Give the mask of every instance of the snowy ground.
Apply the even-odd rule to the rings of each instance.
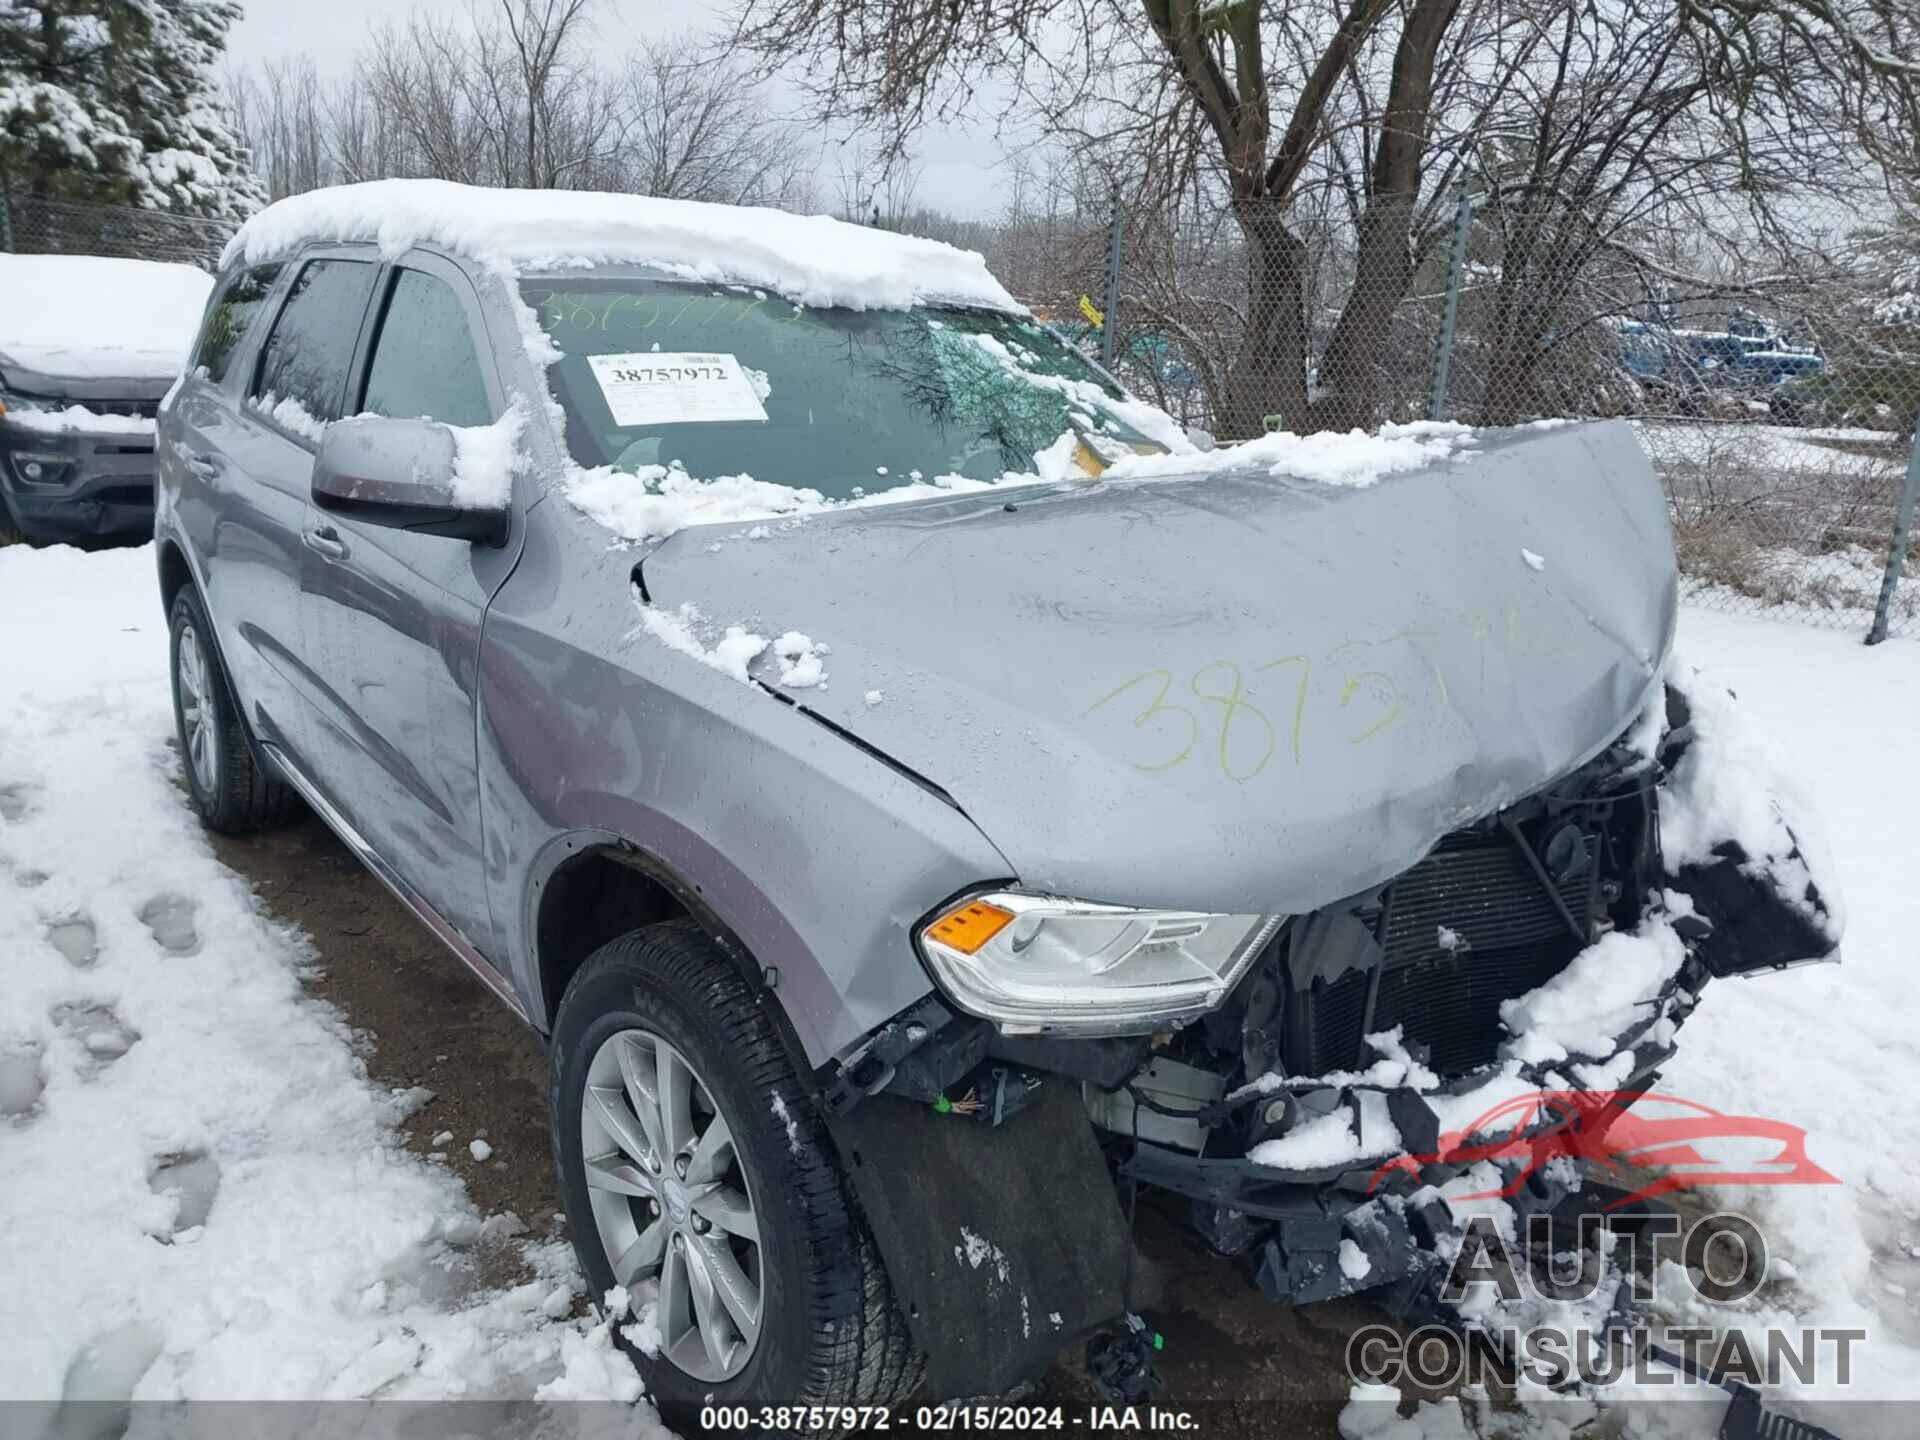
[[[1852,1440],[1913,1435],[1920,1404],[1920,1036],[1920,968],[1914,963],[1920,911],[1912,821],[1920,809],[1920,764],[1908,749],[1913,716],[1920,711],[1920,644],[1897,640],[1869,650],[1858,638],[1769,620],[1686,610],[1679,635],[1682,654],[1733,689],[1823,825],[1848,920],[1841,963],[1713,984],[1679,1038],[1679,1054],[1663,1073],[1659,1090],[1733,1114],[1766,1117],[1805,1127],[1810,1158],[1842,1180],[1838,1187],[1734,1187],[1691,1198],[1713,1208],[1741,1213],[1759,1225],[1772,1259],[1769,1281],[1752,1300],[1733,1306],[1706,1305],[1678,1273],[1661,1276],[1655,1320],[1762,1336],[1766,1326],[1860,1327],[1867,1333],[1850,1387],[1822,1383],[1768,1395],[1781,1408],[1822,1401],[1810,1416]],[[1341,1425],[1349,1440],[1446,1440],[1492,1434],[1555,1436],[1596,1413],[1591,1402],[1530,1399],[1522,1417],[1447,1400],[1402,1423],[1359,1390]],[[1629,1434],[1714,1436],[1722,1406],[1712,1390],[1706,1404],[1632,1410]],[[1607,1398],[1623,1402],[1672,1394],[1617,1387]]]
[[[341,1016],[302,996],[303,936],[264,914],[244,882],[215,859],[179,793],[165,674],[166,641],[149,549],[93,554],[13,546],[0,556],[0,1131],[0,1398],[602,1398],[636,1401],[640,1380],[600,1327],[570,1317],[579,1280],[565,1242],[519,1236],[517,1218],[478,1216],[457,1179],[404,1149],[396,1126],[421,1099],[371,1087]],[[632,1431],[660,1433],[646,1401],[623,1415]],[[535,1277],[503,1288],[482,1283],[481,1266]]]
[[[1920,889],[1913,819],[1920,814],[1920,762],[1910,750],[1914,716],[1920,713],[1920,643],[1897,640],[1869,650],[1857,638],[1746,618],[1689,612],[1681,629],[1687,655],[1731,684],[1813,801],[1839,872],[1848,925],[1841,964],[1710,986],[1663,1080],[1663,1089],[1728,1110],[1789,1121],[1810,1131],[1809,1155],[1843,1181],[1836,1187],[1748,1188],[1713,1197],[1755,1219],[1787,1267],[1736,1321],[1752,1326],[1774,1314],[1810,1325],[1865,1325],[1870,1335],[1850,1398],[1920,1400],[1920,1037],[1914,1026],[1920,1010]]]
[[[406,1151],[397,1134],[411,1101],[370,1086],[341,1017],[302,996],[303,936],[265,915],[243,881],[216,861],[180,798],[165,680],[165,641],[148,550],[91,554],[0,548],[0,1255],[0,1400],[136,1394],[142,1397],[637,1397],[638,1379],[601,1329],[571,1316],[578,1279],[563,1242],[514,1234],[515,1222],[478,1216],[455,1177]],[[1813,1159],[1843,1179],[1841,1187],[1740,1190],[1716,1199],[1757,1219],[1781,1263],[1761,1297],[1712,1323],[1756,1326],[1771,1318],[1868,1327],[1854,1395],[1920,1399],[1920,1047],[1915,1035],[1920,889],[1911,879],[1920,772],[1907,740],[1920,705],[1920,645],[1899,641],[1868,651],[1852,636],[1690,610],[1682,623],[1686,656],[1734,686],[1823,814],[1849,917],[1843,964],[1711,987],[1662,1089],[1730,1111],[1804,1124]],[[519,1261],[533,1281],[492,1287],[503,1261]],[[624,1417],[644,1435],[654,1418],[643,1398]]]

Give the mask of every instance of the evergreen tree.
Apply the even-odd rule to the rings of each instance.
[[[0,0],[0,181],[46,195],[106,201],[230,219],[241,218],[264,202],[264,194],[232,129],[212,77],[240,8],[233,0]]]

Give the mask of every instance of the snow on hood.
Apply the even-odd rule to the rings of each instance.
[[[164,379],[179,373],[191,348],[213,282],[210,276],[191,265],[94,256],[0,254],[0,361],[52,376],[80,378]]]
[[[1344,486],[1367,486],[1389,476],[1423,468],[1475,443],[1472,428],[1451,422],[1418,421],[1405,424],[1386,423],[1377,431],[1326,432],[1304,435],[1284,431],[1266,434],[1244,443],[1222,446],[1197,457],[1191,454],[1142,455],[1125,457],[1107,471],[1114,479],[1164,475],[1188,476],[1242,468],[1260,468],[1272,476]]]
[[[652,464],[630,472],[604,467],[571,470],[566,485],[568,497],[580,509],[623,540],[660,541],[690,526],[761,520],[794,521],[808,516],[996,488],[1077,482],[1093,485],[1096,479],[1075,464],[1076,437],[1069,433],[1036,457],[1033,472],[1010,471],[990,482],[957,475],[919,478],[852,500],[830,499],[814,489],[790,487],[744,474],[700,479],[680,470]],[[1103,485],[1139,479],[1202,480],[1236,470],[1342,487],[1361,487],[1441,461],[1477,443],[1472,428],[1438,421],[1383,426],[1379,432],[1326,433],[1304,436],[1283,432],[1201,453],[1182,440],[1169,440],[1170,453],[1126,456],[1112,463],[1097,480]],[[1139,401],[1104,402],[1139,430],[1166,416]]]
[[[223,266],[238,257],[255,264],[321,240],[375,242],[390,256],[416,244],[430,244],[514,272],[608,263],[649,263],[699,281],[763,286],[798,304],[864,309],[903,309],[933,303],[981,305],[1024,314],[1024,310],[989,272],[981,255],[939,242],[815,216],[802,216],[776,210],[594,192],[492,189],[436,180],[383,180],[314,191],[277,202],[249,219],[225,248]]]
[[[46,434],[84,433],[152,436],[156,422],[146,417],[96,412],[76,403],[58,411],[32,411],[17,409],[8,411],[8,421],[14,428]]]

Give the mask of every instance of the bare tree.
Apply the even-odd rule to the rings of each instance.
[[[843,144],[837,161],[836,188],[837,209],[842,219],[889,229],[904,229],[906,217],[914,210],[921,174],[920,167],[905,147],[888,147],[872,151],[858,138]]]
[[[616,99],[626,123],[619,163],[621,187],[656,196],[751,204],[797,204],[811,200],[813,158],[793,128],[777,120],[764,105],[753,102],[753,83],[739,64],[702,56],[689,36],[644,45],[626,62]]]
[[[1558,182],[1563,161],[1612,202],[1615,240],[1647,174],[1637,156],[1665,144],[1671,157],[1709,131],[1732,169],[1782,128],[1836,120],[1846,54],[1881,43],[1864,23],[1840,37],[1791,16],[1819,5],[1858,5],[1898,32],[1909,0],[1686,0],[1719,16],[1719,28],[1632,0],[1337,0],[1325,7],[1246,0],[1014,0],[965,7],[934,0],[737,0],[734,40],[770,68],[789,67],[821,113],[898,138],[931,119],[970,113],[989,80],[1012,86],[1028,107],[1099,155],[1123,156],[1131,201],[1167,215],[1163,236],[1182,234],[1182,205],[1216,203],[1232,218],[1244,278],[1237,307],[1216,328],[1235,339],[1212,379],[1225,432],[1246,435],[1276,412],[1297,429],[1370,425],[1381,412],[1380,356],[1393,352],[1396,314],[1445,231],[1453,189],[1478,168],[1477,138],[1521,115],[1522,169],[1549,150],[1540,180]],[[1316,270],[1315,228],[1339,229],[1350,259],[1338,277]],[[1693,77],[1669,94],[1680,56]],[[1905,38],[1882,46],[1897,57],[1913,53]],[[1677,160],[1668,183],[1685,183]],[[1794,83],[1759,83],[1768,72]]]
[[[427,176],[483,185],[616,190],[725,202],[803,205],[812,198],[812,155],[798,128],[774,114],[744,66],[704,56],[685,38],[640,46],[617,73],[599,64],[586,43],[591,0],[498,0],[498,10],[477,10],[464,17],[419,12],[374,31],[346,79],[328,88],[306,58],[276,61],[251,72],[230,72],[226,87],[247,143],[259,154],[276,197],[328,184],[398,176]]]

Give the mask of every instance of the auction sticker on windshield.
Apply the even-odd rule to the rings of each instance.
[[[750,380],[732,353],[638,352],[587,356],[588,360],[615,423],[623,428],[661,424],[767,420],[766,413]]]

